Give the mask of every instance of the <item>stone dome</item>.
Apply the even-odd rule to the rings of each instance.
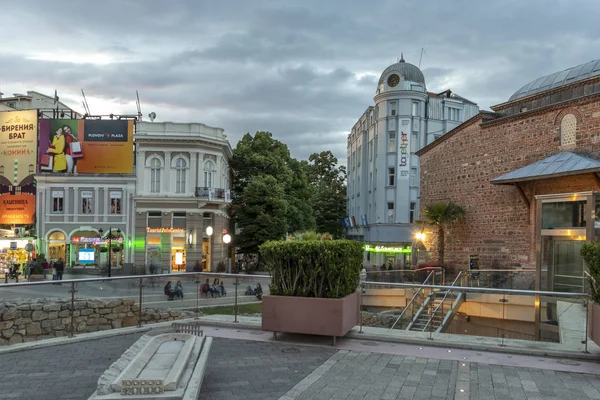
[[[396,63],[391,65],[384,70],[379,80],[378,85],[384,82],[385,79],[390,73],[395,72],[404,77],[404,80],[409,81],[421,83],[425,84],[424,76],[421,70],[416,66],[410,63],[406,63],[402,56],[400,60]]]

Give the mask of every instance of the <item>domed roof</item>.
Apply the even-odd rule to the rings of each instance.
[[[530,82],[515,92],[508,100],[511,101],[548,90],[596,76],[600,76],[600,60],[594,60],[587,63],[545,76],[542,77]]]
[[[381,75],[380,79],[378,84],[381,84],[384,80],[390,73],[395,72],[403,76],[405,80],[409,81],[418,82],[425,84],[424,76],[421,70],[416,66],[410,63],[406,63],[402,56],[400,60],[396,63],[391,65],[385,69]]]

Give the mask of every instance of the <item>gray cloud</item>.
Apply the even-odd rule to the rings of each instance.
[[[113,113],[135,113],[134,92],[139,89],[144,115],[155,110],[159,120],[197,121],[225,128],[233,146],[244,133],[267,129],[290,146],[293,155],[304,159],[311,153],[331,148],[340,160],[345,160],[346,139],[344,135],[373,100],[379,74],[403,52],[406,61],[418,65],[422,47],[426,48],[421,63],[429,91],[438,92],[449,88],[485,108],[506,101],[511,94],[532,79],[600,57],[600,41],[596,28],[596,0],[556,0],[550,8],[543,0],[518,1],[514,0],[436,2],[434,7],[418,1],[381,0],[376,6],[356,1],[327,1],[227,0],[222,2],[184,0],[169,2],[158,0],[108,0],[101,2],[63,0],[60,7],[46,0],[24,0],[3,5],[3,14],[11,17],[6,20],[28,21],[29,29],[0,42],[0,73],[3,93],[58,89],[61,98],[80,109],[80,89],[84,88],[93,111],[109,104]],[[79,53],[90,61],[109,60],[103,64],[83,63],[72,58]]]

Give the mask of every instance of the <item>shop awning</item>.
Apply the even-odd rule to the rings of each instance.
[[[553,155],[549,157],[516,170],[491,180],[490,183],[501,185],[511,185],[522,182],[566,176],[578,175],[590,173],[594,175],[594,177],[598,182],[600,179],[600,161],[594,159],[583,155],[565,151]]]

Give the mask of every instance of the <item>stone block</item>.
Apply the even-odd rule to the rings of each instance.
[[[124,302],[121,300],[114,300],[107,302],[105,306],[107,308],[113,308],[121,305]]]
[[[26,334],[26,330],[24,329],[20,329],[16,330],[16,333],[20,335],[25,336]]]
[[[33,321],[29,318],[19,318],[14,321],[14,324],[19,326],[21,325],[25,325],[30,323]]]
[[[2,321],[4,322],[0,322],[0,330],[4,330],[9,329],[14,326],[14,321]]]
[[[136,305],[131,306],[131,310],[132,312],[136,312],[139,311],[139,305],[135,304]]]
[[[43,306],[43,311],[60,311],[61,309],[61,305],[59,304],[48,304]]]
[[[58,313],[58,317],[62,318],[69,317],[70,317],[70,311],[68,310],[63,310]]]
[[[13,329],[8,329],[3,331],[2,332],[2,337],[9,339],[11,337],[12,337],[15,332],[15,330]]]
[[[47,327],[53,328],[58,327],[62,327],[63,325],[63,324],[62,320],[56,319],[54,320],[45,320],[41,322],[41,324],[42,328]]]
[[[119,318],[117,314],[106,314],[108,315],[104,315],[104,319],[105,318],[109,320],[115,320]]]
[[[43,310],[43,304],[35,303],[37,304],[30,304],[30,310],[35,311],[39,311]]]
[[[85,332],[87,330],[87,326],[86,322],[81,322],[77,324],[76,329],[77,332]]]
[[[127,306],[131,306],[135,304],[135,300],[123,300],[123,304]]]
[[[180,313],[175,311],[172,311],[169,313],[171,317],[180,317]]]
[[[37,335],[43,334],[42,333],[42,331],[41,326],[39,322],[32,322],[31,324],[27,325],[26,331],[28,336]]]
[[[13,320],[18,318],[21,317],[21,312],[15,309],[14,311],[10,311],[6,312],[2,315],[2,320],[4,321]]]
[[[122,326],[122,320],[113,320],[111,323],[113,329],[121,328]]]
[[[103,308],[105,309],[100,309],[98,310],[98,314],[101,315],[111,314],[113,312],[109,309],[107,309]]]
[[[104,324],[108,323],[108,320],[105,318],[91,318],[87,320],[87,324],[90,325],[97,325]]]
[[[120,305],[122,306],[118,306],[113,309],[113,313],[127,313],[125,312],[129,311],[129,307],[124,305]]]
[[[30,310],[30,305],[28,304],[24,304],[17,306],[17,310]]]
[[[31,316],[32,321],[41,321],[47,319],[48,319],[48,315],[46,312],[42,311],[34,311],[32,314],[32,318]]]
[[[80,315],[84,316],[88,316],[94,314],[94,310],[90,309],[84,309],[80,311]]]
[[[48,319],[54,320],[58,318],[58,311],[50,311],[52,312],[48,312]]]
[[[98,325],[98,330],[101,331],[108,330],[112,329],[112,325]]]
[[[87,302],[85,301],[78,301],[74,302],[74,309],[77,310],[81,310],[87,307]]]
[[[25,318],[31,318],[32,312],[33,311],[22,311],[21,314],[22,317]]]
[[[42,327],[42,334],[49,334],[53,332],[53,331],[52,327],[46,326],[47,327]]]
[[[56,337],[64,337],[68,335],[68,333],[66,331],[62,330],[57,330],[59,331],[55,331],[55,333],[54,333]]]
[[[137,326],[137,318],[134,316],[129,316],[122,319],[122,327],[132,327]]]
[[[127,313],[121,313],[117,314],[119,318],[123,318],[127,316]]]

